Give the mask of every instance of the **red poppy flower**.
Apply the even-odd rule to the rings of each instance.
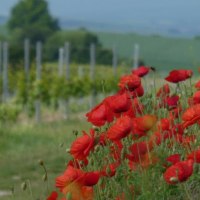
[[[131,101],[129,97],[128,99],[128,94],[125,92],[121,93],[121,94],[119,93],[117,94],[109,97],[105,100],[108,104],[111,109],[114,113],[119,113],[128,111],[131,105]]]
[[[157,127],[159,131],[169,131],[170,129],[171,123],[173,122],[169,122],[171,121],[167,118],[163,118],[159,120],[157,124]]]
[[[149,143],[149,148],[151,149],[156,145],[160,145],[164,139],[164,135],[159,132],[156,132],[152,134],[149,140],[148,145]]]
[[[130,132],[132,128],[131,119],[127,116],[123,116],[125,117],[118,118],[114,124],[108,129],[107,134],[108,138],[111,140],[119,140],[127,136]]]
[[[136,114],[136,113],[141,114],[142,114],[142,113],[144,109],[144,105],[138,101],[138,98],[133,98],[135,99],[131,99],[132,106],[130,106],[129,110],[123,113],[122,115],[126,115],[130,117],[130,118],[134,118]]]
[[[122,76],[118,85],[121,89],[124,89],[133,90],[140,86],[141,85],[141,81],[140,77],[136,76],[138,75],[131,74],[130,75],[126,75]]]
[[[178,106],[174,108],[169,111],[169,119],[172,120],[173,120],[179,117],[182,111],[182,109],[181,104],[178,104]]]
[[[188,153],[187,158],[188,160],[191,159],[196,163],[200,163],[200,149],[193,151],[189,154]]]
[[[118,162],[120,162],[121,158],[121,152],[123,148],[123,145],[121,141],[120,140],[117,140],[113,141],[113,143],[110,147],[110,157],[111,157]]]
[[[139,143],[135,143],[129,147],[130,153],[132,154],[127,154],[127,158],[132,161],[135,162],[139,162],[142,155],[144,155],[148,152],[149,148],[147,142],[137,142]]]
[[[147,169],[149,166],[157,163],[159,159],[152,153],[147,152],[147,153],[140,155],[140,157],[138,161],[132,161],[130,157],[129,162],[128,164],[130,169],[134,171],[135,171],[139,168],[137,167],[141,168],[142,167],[143,169]]]
[[[169,109],[173,109],[173,108],[177,107],[179,99],[179,96],[175,95],[174,96],[168,97],[166,99],[166,103]]]
[[[71,194],[73,200],[79,200],[81,199],[86,200],[93,199],[93,188],[90,186],[96,185],[98,181],[100,176],[98,172],[85,172],[79,169],[76,169],[70,166],[68,166],[64,173],[56,178],[56,187],[60,188],[60,191],[65,195],[69,193]]]
[[[60,176],[59,175],[56,179],[56,187],[60,188],[62,193],[62,190],[71,183],[75,181],[79,180],[79,182],[82,181],[81,183],[82,185],[83,179],[83,172],[81,170],[71,167],[73,166],[68,166],[64,173]]]
[[[189,126],[194,124],[200,120],[200,104],[195,104],[197,105],[194,105],[186,110],[183,114],[182,117],[183,122],[184,120],[183,127],[184,128],[185,128]]]
[[[52,192],[48,198],[47,196],[47,200],[57,200],[58,194],[56,191],[52,191]]]
[[[84,181],[83,185],[86,186],[91,186],[96,185],[100,177],[100,173],[96,171],[92,172],[85,172],[84,177]]]
[[[112,112],[106,103],[103,100],[103,102],[94,107],[91,111],[86,114],[86,118],[87,116],[89,123],[90,121],[93,125],[97,126],[101,126],[105,124],[107,122],[112,122],[114,117]]]
[[[200,102],[200,91],[196,91],[193,96],[192,98],[193,102],[193,104],[199,104]]]
[[[178,162],[180,162],[181,158],[180,154],[172,154],[174,155],[170,155],[170,156],[166,158],[166,162],[167,161],[174,165],[175,164]]]
[[[185,181],[192,175],[193,171],[193,161],[191,160],[185,160],[187,161],[182,161],[178,162],[175,164],[171,166],[165,171],[164,176],[165,181],[170,184],[177,184],[177,183]]]
[[[144,95],[144,90],[142,85],[140,85],[140,86],[135,89],[136,90],[130,91],[130,94],[132,98],[140,97]]]
[[[195,88],[199,90],[200,88],[200,80],[195,84]]]
[[[168,84],[164,84],[158,91],[156,94],[156,97],[164,97],[169,96],[170,92],[170,89]]]
[[[89,136],[86,132],[83,132],[83,136],[77,138],[72,144],[70,150],[70,154],[76,159],[81,160],[85,160],[89,154],[90,152],[94,147],[94,131],[95,130],[91,129],[90,134]]]
[[[173,124],[170,130],[170,131],[173,135],[180,134],[178,135],[183,135],[184,131],[182,124],[175,124],[174,126]]]
[[[140,77],[142,77],[148,74],[151,68],[147,66],[141,66],[136,69],[134,69],[133,68],[132,73]]]
[[[154,115],[143,115],[145,116],[134,118],[133,121],[133,134],[137,134],[137,132],[146,132],[153,128],[157,120],[157,117]]]
[[[164,79],[172,83],[177,83],[185,80],[191,77],[193,74],[192,70],[187,70],[182,69],[178,70],[174,70],[170,72],[170,74]]]
[[[115,163],[110,164],[104,167],[103,166],[103,170],[101,170],[101,175],[107,177],[113,177],[115,174],[117,169],[120,164],[119,162],[115,162]]]
[[[131,118],[135,118],[136,116],[136,111],[137,113],[136,109],[134,109],[132,105],[131,107],[130,105],[129,110],[127,110],[127,111],[122,113],[121,116],[127,116]],[[120,117],[120,116],[119,115],[119,117]]]

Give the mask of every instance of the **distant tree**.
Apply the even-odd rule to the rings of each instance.
[[[96,45],[96,54],[97,62],[101,64],[110,64],[112,60],[112,52],[109,50],[103,49],[102,46],[99,41],[97,36],[93,33],[90,32],[85,29],[78,29],[80,30],[68,31],[60,31],[51,36],[47,41],[45,47],[45,51],[46,59],[48,60],[55,61],[58,57],[58,49],[63,46],[65,42],[69,42],[70,44],[70,57],[71,61],[79,63],[88,63],[90,58],[90,44],[92,43]]]
[[[10,31],[12,38],[12,40],[16,42],[17,43],[21,43],[24,39],[25,38],[30,38],[31,42],[34,43],[39,40],[43,42],[56,31],[60,29],[58,23],[58,21],[51,16],[48,9],[48,5],[46,1],[44,0],[20,0],[12,9],[10,18],[8,21],[8,27]]]

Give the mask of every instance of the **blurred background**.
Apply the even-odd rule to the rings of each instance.
[[[37,160],[43,157],[48,164],[48,169],[51,174],[49,179],[53,187],[53,179],[63,168],[65,161],[65,146],[69,147],[70,143],[75,138],[74,133],[90,126],[85,123],[85,113],[106,96],[112,94],[117,91],[117,83],[120,76],[142,65],[152,66],[157,70],[150,73],[144,81],[144,89],[149,90],[154,84],[158,87],[165,81],[163,79],[171,69],[192,69],[197,76],[200,63],[200,11],[200,0],[175,0],[171,1],[165,0],[153,0],[149,1],[141,0],[29,0],[0,0],[0,178],[0,199],[8,200],[12,196],[16,199],[44,199],[48,192],[45,185],[42,189],[41,171],[38,167]],[[29,192],[22,193],[20,185],[24,181],[29,187]]]

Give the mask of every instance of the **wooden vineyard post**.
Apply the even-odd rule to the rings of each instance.
[[[62,48],[59,48],[58,53],[58,76],[61,77],[63,76],[64,59],[64,48],[60,47]],[[62,110],[64,106],[64,104],[63,99],[58,99],[58,103],[59,107],[58,107],[60,112],[62,113],[63,112]]]
[[[24,41],[24,67],[25,77],[26,93],[27,97],[29,95],[29,91],[30,75],[29,76],[30,71],[29,73],[30,67],[30,59],[29,61],[30,57],[30,42],[28,38],[27,37]],[[28,109],[26,105],[25,108],[26,111]]]
[[[7,102],[9,96],[8,83],[8,44],[7,42],[3,42],[3,99],[2,97],[3,102]]]
[[[93,83],[95,80],[95,61],[96,57],[95,52],[96,51],[95,48],[95,44],[91,44],[90,47],[90,78]],[[95,92],[96,92],[94,88],[93,88],[91,92],[90,104],[90,108],[92,108],[94,106],[95,102],[95,95],[96,97]]]
[[[59,55],[58,70],[58,74],[59,76],[63,76],[63,72],[64,60],[64,49],[63,48],[59,48]]]
[[[27,37],[24,41],[24,66],[26,81],[26,85],[28,85],[30,77],[29,78],[30,63],[30,42],[28,38]]]
[[[64,49],[64,55],[66,70],[66,80],[69,81],[70,77],[70,46],[69,42],[65,42]],[[65,119],[69,119],[70,113],[69,99],[66,99],[64,103],[65,105],[64,104],[65,109],[64,116]]]
[[[81,80],[84,76],[83,66],[79,65],[78,68],[78,76]],[[80,106],[81,105],[83,104],[83,97],[80,97],[78,101]]]
[[[66,79],[69,80],[70,76],[70,46],[69,42],[66,42],[64,46],[65,57],[66,71]]]
[[[137,44],[135,44],[134,47],[133,63],[133,68],[136,69],[138,68],[139,64],[139,45]]]
[[[41,73],[42,65],[41,67],[42,59],[42,45],[40,41],[39,40],[36,44],[36,80],[38,83],[41,79]],[[37,100],[36,98],[35,105],[35,119],[38,124],[41,120],[41,105],[40,96]]]

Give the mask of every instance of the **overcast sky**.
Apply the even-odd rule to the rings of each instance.
[[[75,19],[91,21],[98,21],[103,22],[107,21],[123,23],[124,22],[142,21],[147,20],[159,21],[163,21],[163,23],[169,23],[173,21],[190,21],[195,20],[199,21],[200,17],[200,11],[199,13],[200,5],[200,0],[47,0],[49,3],[50,11],[54,16]],[[8,16],[10,11],[11,7],[15,5],[19,0],[0,0],[0,14]]]

